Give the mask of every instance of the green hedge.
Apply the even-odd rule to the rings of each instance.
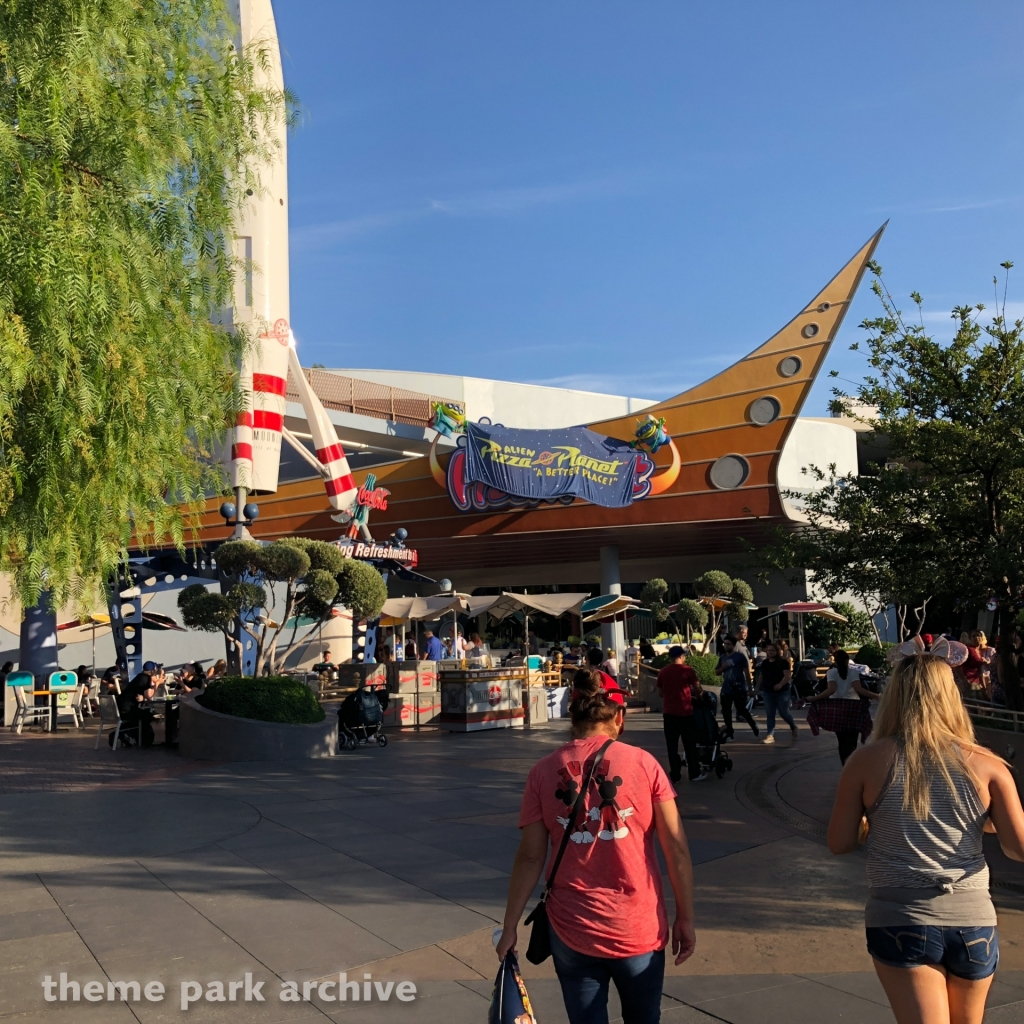
[[[197,702],[210,710],[237,717],[261,721],[294,724],[309,724],[321,722],[326,716],[315,694],[304,683],[288,677],[226,677],[210,682],[204,693],[197,697]]]
[[[895,644],[891,642],[883,642],[880,647],[877,642],[871,641],[861,646],[852,660],[859,664],[864,664],[876,671],[886,663],[886,654]]]
[[[693,667],[702,686],[716,686],[721,684],[721,678],[715,674],[714,670],[718,663],[718,656],[713,654],[689,654],[686,658],[686,663]],[[669,655],[665,653],[656,656],[649,663],[654,670],[659,670],[670,662]]]

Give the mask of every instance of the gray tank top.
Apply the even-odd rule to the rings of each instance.
[[[903,808],[905,785],[905,760],[900,750],[879,799],[867,813],[870,824],[867,842],[867,872],[870,891],[865,916],[867,928],[922,924],[947,927],[962,927],[996,925],[996,917],[989,893],[989,872],[982,848],[983,829],[988,816],[969,777],[956,770],[951,771],[956,794],[952,793],[937,765],[928,767],[931,808],[927,820],[919,821]]]

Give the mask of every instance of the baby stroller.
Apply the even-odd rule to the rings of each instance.
[[[375,688],[362,687],[347,696],[338,709],[340,740],[349,750],[354,750],[359,742],[368,744],[375,740],[382,747],[387,745],[387,737],[383,731],[383,712],[387,707],[390,699],[387,689],[383,687]]]
[[[712,691],[705,691],[695,700],[694,717],[697,733],[697,748],[699,760],[702,770],[714,771],[718,778],[722,778],[725,772],[733,767],[732,759],[722,749],[722,733],[717,722],[718,700],[717,695]]]

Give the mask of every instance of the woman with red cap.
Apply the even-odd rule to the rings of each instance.
[[[570,1024],[606,1024],[609,982],[616,983],[624,1019],[638,1024],[656,1024],[660,1017],[666,946],[670,941],[678,965],[694,952],[692,866],[671,783],[657,760],[643,749],[617,741],[625,727],[624,691],[606,686],[597,674],[583,669],[576,673],[571,704],[572,740],[537,762],[528,776],[520,813],[521,840],[510,881],[504,925],[497,949],[499,960],[516,947],[518,922],[552,852],[545,899],[550,945]],[[654,836],[661,845],[675,897],[676,917],[670,929],[664,901]]]

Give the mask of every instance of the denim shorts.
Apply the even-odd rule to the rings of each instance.
[[[867,950],[875,960],[890,967],[907,968],[929,965],[944,967],[948,973],[965,980],[976,981],[990,977],[997,969],[999,957],[998,932],[996,926],[968,927],[947,927],[916,925],[866,928]]]

